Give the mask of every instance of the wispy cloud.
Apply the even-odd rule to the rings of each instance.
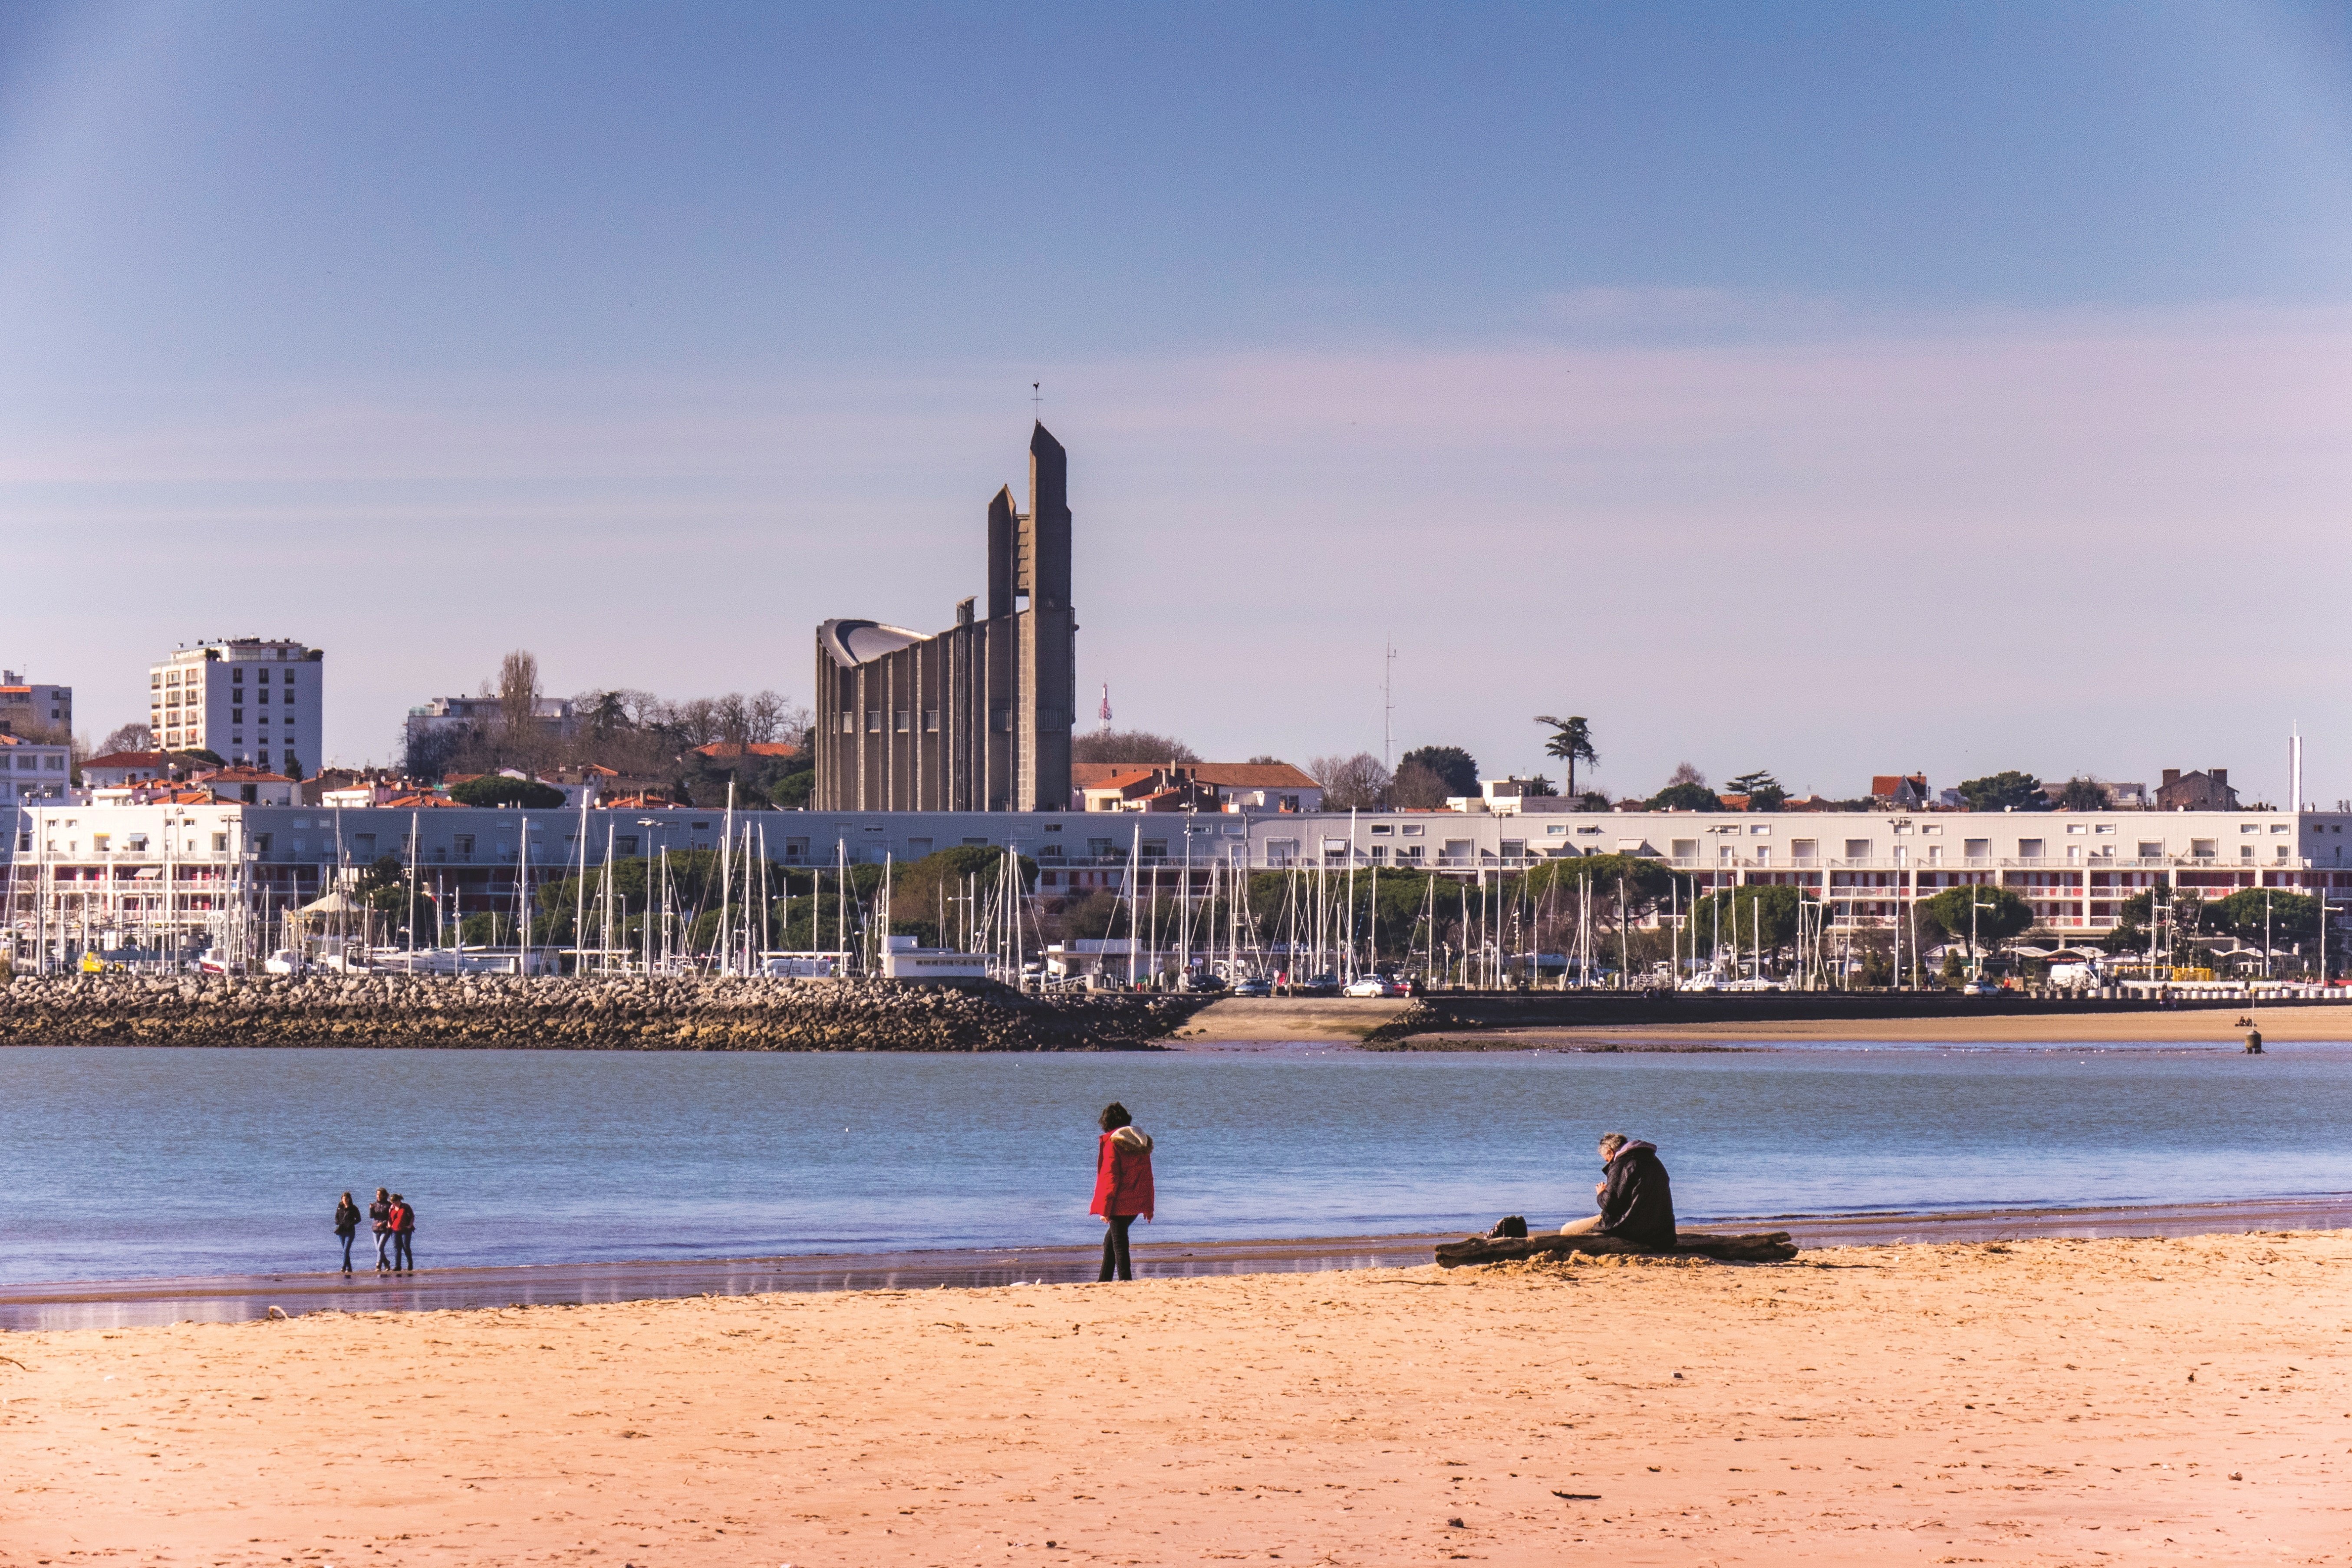
[[[1084,680],[1118,686],[1122,708],[1220,751],[1326,751],[1378,738],[1377,644],[1396,634],[1410,735],[1465,743],[1496,766],[1533,764],[1532,713],[1566,700],[1605,724],[1612,776],[1633,785],[1687,754],[1713,772],[1771,764],[1797,785],[1847,792],[1862,773],[1922,765],[1941,777],[1992,765],[2118,774],[2271,752],[2270,732],[2347,672],[2326,641],[2352,469],[2352,309],[2015,314],[1890,321],[1851,311],[1811,332],[1747,334],[1755,301],[1668,295],[1577,305],[1595,319],[1734,322],[1672,342],[1541,336],[1483,346],[1194,355],[1027,367],[949,363],[858,376],[812,366],[758,381],[194,391],[16,414],[0,491],[25,570],[86,574],[93,536],[162,561],[207,625],[182,627],[145,595],[110,602],[103,636],[64,600],[17,618],[29,647],[122,652],[79,673],[95,715],[130,705],[148,648],[243,616],[303,635],[304,606],[333,606],[339,746],[379,752],[398,712],[432,685],[470,684],[499,649],[529,640],[562,684],[805,687],[809,626],[831,613],[939,620],[977,578],[979,508],[997,482],[1018,481],[1029,380],[1047,382],[1048,420],[1074,450]]]

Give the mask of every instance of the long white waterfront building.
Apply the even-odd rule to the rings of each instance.
[[[2352,909],[2346,812],[1869,813],[1549,813],[1524,816],[1449,812],[1198,814],[755,812],[735,816],[735,841],[789,873],[914,859],[954,845],[1015,849],[1039,866],[1036,896],[1052,900],[1128,888],[1131,868],[1160,892],[1207,891],[1213,870],[1406,867],[1480,881],[1569,857],[1622,853],[1657,859],[1682,873],[1692,896],[1731,886],[1793,885],[1825,901],[1839,928],[1894,925],[1910,902],[1958,886],[2003,886],[2032,903],[2041,930],[2061,935],[2111,929],[2123,901],[2155,887],[2216,898],[2247,887],[2291,889]],[[284,913],[333,891],[341,880],[388,857],[430,880],[446,916],[511,910],[525,887],[613,859],[721,847],[729,819],[717,808],[552,812],[161,803],[0,805],[1,947],[21,961],[69,962],[87,950],[184,950],[206,943],[258,952]]]

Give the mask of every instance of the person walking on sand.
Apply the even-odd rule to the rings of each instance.
[[[1668,1174],[1651,1142],[1632,1141],[1622,1132],[1607,1132],[1601,1138],[1597,1151],[1604,1165],[1603,1178],[1594,1188],[1601,1213],[1563,1226],[1559,1234],[1607,1236],[1651,1249],[1672,1250],[1676,1245],[1676,1232]]]
[[[394,1238],[393,1265],[394,1272],[413,1272],[415,1268],[413,1254],[413,1236],[417,1223],[415,1207],[402,1194],[394,1194],[392,1199],[391,1219]]]
[[[391,1209],[391,1194],[387,1189],[379,1186],[368,1212],[376,1245],[375,1270],[379,1275],[389,1271],[388,1259],[392,1245],[393,1232],[389,1220]]]
[[[353,1272],[352,1256],[355,1234],[362,1216],[350,1191],[346,1191],[341,1195],[334,1214],[334,1231],[341,1242],[342,1255],[341,1272],[347,1275]]]
[[[1113,1102],[1100,1112],[1097,1184],[1089,1212],[1103,1218],[1106,1227],[1098,1281],[1133,1280],[1129,1236],[1129,1228],[1139,1215],[1150,1223],[1154,1212],[1154,1187],[1151,1157],[1152,1139],[1133,1125],[1132,1116],[1120,1103]]]

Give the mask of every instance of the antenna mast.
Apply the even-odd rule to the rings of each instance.
[[[1383,689],[1383,769],[1393,769],[1392,716],[1393,712],[1392,688],[1393,661],[1397,656],[1391,637],[1384,637]]]
[[[1099,717],[1102,733],[1107,735],[1111,733],[1113,712],[1108,694],[1108,683],[1104,683],[1102,689],[1103,694],[1099,712]]]

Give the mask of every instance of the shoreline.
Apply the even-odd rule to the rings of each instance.
[[[1098,1266],[1098,1247],[1091,1244],[677,1260],[634,1260],[425,1268],[405,1278],[327,1272],[0,1283],[0,1333],[253,1321],[276,1308],[291,1317],[320,1313],[409,1313],[778,1294],[984,1289],[1092,1282]],[[1685,1222],[1685,1229],[1785,1230],[1807,1252],[1842,1247],[2324,1231],[2352,1228],[2352,1192],[2215,1203],[2083,1205],[2044,1208],[1977,1208],[1841,1215],[1768,1215]],[[1137,1244],[1132,1250],[1139,1281],[1417,1268],[1431,1263],[1432,1247],[1460,1234],[1440,1233]]]

